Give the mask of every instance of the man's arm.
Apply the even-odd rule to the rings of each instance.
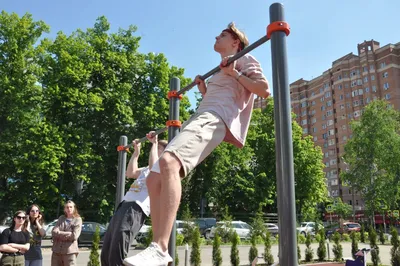
[[[137,139],[133,141],[134,152],[131,157],[129,161],[128,166],[126,172],[126,177],[131,178],[138,178],[142,170],[142,168],[139,168],[138,165],[138,160],[140,152],[140,143],[137,143]]]
[[[254,80],[242,74],[236,70],[235,69],[236,74],[233,75],[241,85],[251,92],[263,98],[267,98],[270,94],[269,89],[269,84],[267,80],[265,79],[260,79]]]
[[[202,95],[203,97],[206,94],[207,90],[207,88],[204,80],[202,80],[200,75],[197,75],[195,79],[195,83],[196,83],[198,88]]]
[[[149,156],[149,169],[151,169],[153,165],[158,159],[158,136],[154,134],[156,132],[152,131],[145,136],[149,139],[148,140],[152,143],[152,145]]]

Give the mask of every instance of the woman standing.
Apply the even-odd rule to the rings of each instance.
[[[23,254],[30,248],[29,239],[29,234],[25,227],[25,222],[26,216],[24,211],[20,210],[14,214],[12,223],[10,228],[5,229],[0,236],[0,250],[3,254],[0,260],[0,266],[24,266],[24,258]]]
[[[82,225],[82,220],[79,214],[75,204],[73,201],[70,200],[65,203],[64,208],[64,215],[60,216],[55,227],[53,228],[52,233],[53,242],[52,251],[51,266],[76,266],[76,258],[79,252],[78,245],[77,241],[81,233]]]
[[[42,226],[43,224],[43,220],[42,215],[39,208],[37,204],[32,204],[28,209],[26,214],[28,218],[28,223],[27,229],[30,235],[30,249],[24,254],[25,258],[25,266],[42,266],[42,260],[43,260],[41,248],[41,244],[42,238],[45,234],[45,231]]]

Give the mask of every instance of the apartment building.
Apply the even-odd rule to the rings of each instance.
[[[355,206],[356,211],[364,209],[364,203],[358,194],[354,193],[351,187],[347,186],[340,181],[339,176],[340,172],[346,170],[346,164],[340,159],[344,152],[344,146],[352,134],[349,126],[350,120],[357,119],[362,115],[364,106],[376,99],[386,99],[398,110],[400,110],[400,42],[396,44],[389,44],[381,47],[378,41],[370,40],[357,45],[358,55],[350,53],[332,62],[332,67],[324,72],[319,76],[311,80],[300,79],[290,84],[291,102],[292,111],[297,115],[297,121],[303,130],[303,134],[312,136],[315,144],[321,147],[324,155],[323,162],[325,166],[325,173],[329,196],[339,197],[345,202]],[[262,108],[266,103],[258,97],[255,101],[255,107]]]

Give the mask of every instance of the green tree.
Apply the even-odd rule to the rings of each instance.
[[[361,224],[360,233],[360,241],[363,243],[365,243],[365,227],[363,223]]]
[[[398,249],[400,245],[397,229],[394,227],[392,227],[391,230],[391,243],[392,247],[390,252],[391,256],[391,262],[393,266],[400,266],[400,258],[399,254]]]
[[[337,261],[341,261],[343,257],[343,248],[341,244],[340,243],[340,238],[341,238],[339,233],[338,232],[335,232],[334,236],[333,234],[333,240],[334,242],[332,252],[333,250],[334,256],[334,260]]]
[[[93,236],[93,240],[90,254],[89,259],[88,266],[100,266],[99,254],[98,249],[99,251],[100,235],[100,230],[99,226],[96,226],[96,228],[95,232]]]
[[[190,256],[190,261],[191,265],[195,266],[199,266],[201,265],[201,261],[200,244],[201,246],[200,232],[198,228],[199,227],[195,227],[193,234],[192,244],[192,248]]]
[[[221,244],[221,239],[217,231],[214,236],[213,242],[213,246],[212,255],[213,266],[222,266],[222,255],[220,246]]]
[[[344,162],[348,164],[348,171],[342,171],[341,176],[342,180],[352,186],[365,200],[367,210],[372,214],[378,209],[381,201],[391,203],[391,205],[396,205],[399,194],[398,188],[400,175],[399,164],[395,163],[400,160],[400,135],[398,134],[400,127],[399,112],[390,107],[386,101],[381,100],[377,100],[366,106],[361,119],[352,121],[351,125],[352,133],[352,137],[345,146]],[[392,209],[396,206],[387,206]]]
[[[369,236],[371,251],[371,259],[373,263],[374,266],[378,266],[380,262],[379,252],[379,248],[377,244],[377,234],[374,228],[371,226],[369,230]]]
[[[187,204],[183,206],[182,219],[184,221],[182,233],[184,237],[184,243],[186,243],[191,244],[192,238],[193,240],[193,235],[195,230],[195,226],[192,225],[192,215],[190,211],[189,207]]]
[[[319,237],[320,235],[319,242],[319,246],[317,250],[317,254],[319,262],[320,261],[324,261],[326,258],[326,253],[327,253],[325,240],[325,233],[324,229],[321,229],[319,232]]]
[[[379,240],[383,246],[385,243],[385,239],[384,230],[382,225],[380,225],[379,232]]]
[[[270,232],[267,230],[264,237],[264,252],[263,256],[264,260],[267,265],[271,265],[274,263],[274,259],[271,250],[272,245],[271,244]]]
[[[257,240],[257,236],[254,234],[252,234],[251,237],[251,246],[249,252],[249,258],[250,266],[254,259],[258,257]]]
[[[341,199],[342,198],[337,198],[336,200],[335,198],[335,202],[333,205],[333,212],[337,214],[338,215],[340,219],[345,219],[351,214],[352,210],[352,209],[351,205],[348,204],[343,202]]]
[[[314,253],[312,248],[311,247],[311,234],[307,234],[306,241],[305,259],[306,262],[311,262],[313,259]]]
[[[238,234],[237,234],[235,230],[234,233],[233,232],[232,237],[231,242],[232,242],[230,258],[231,264],[233,266],[239,266],[240,264],[240,259],[239,254],[238,245],[240,241]]]

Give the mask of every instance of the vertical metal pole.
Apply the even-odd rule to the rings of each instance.
[[[293,266],[298,265],[297,250],[296,218],[295,205],[294,180],[293,153],[290,99],[290,95],[288,79],[287,57],[286,44],[286,33],[278,31],[271,34],[272,69],[273,73],[273,87],[275,118],[276,142],[276,158],[278,199],[280,239],[279,244],[279,265],[284,266]],[[270,22],[285,21],[283,5],[279,3],[275,3],[270,6]]]
[[[117,188],[116,195],[115,210],[116,210],[120,202],[122,201],[125,190],[125,182],[126,168],[127,152],[124,150],[118,152],[118,161],[117,182]],[[125,136],[121,136],[119,141],[119,145],[122,146],[126,146],[127,144],[127,137]]]
[[[169,255],[173,258],[173,262],[169,265],[174,266],[175,266],[175,261],[176,239],[176,222],[174,221],[169,241],[168,247]],[[169,120],[179,120],[179,108],[180,102],[179,98],[171,97],[169,101],[170,101]],[[170,91],[179,91],[180,89],[180,79],[175,77],[174,76],[171,80],[170,85]],[[168,129],[168,137],[169,143],[177,134],[178,136],[180,127],[175,127],[171,126]]]

